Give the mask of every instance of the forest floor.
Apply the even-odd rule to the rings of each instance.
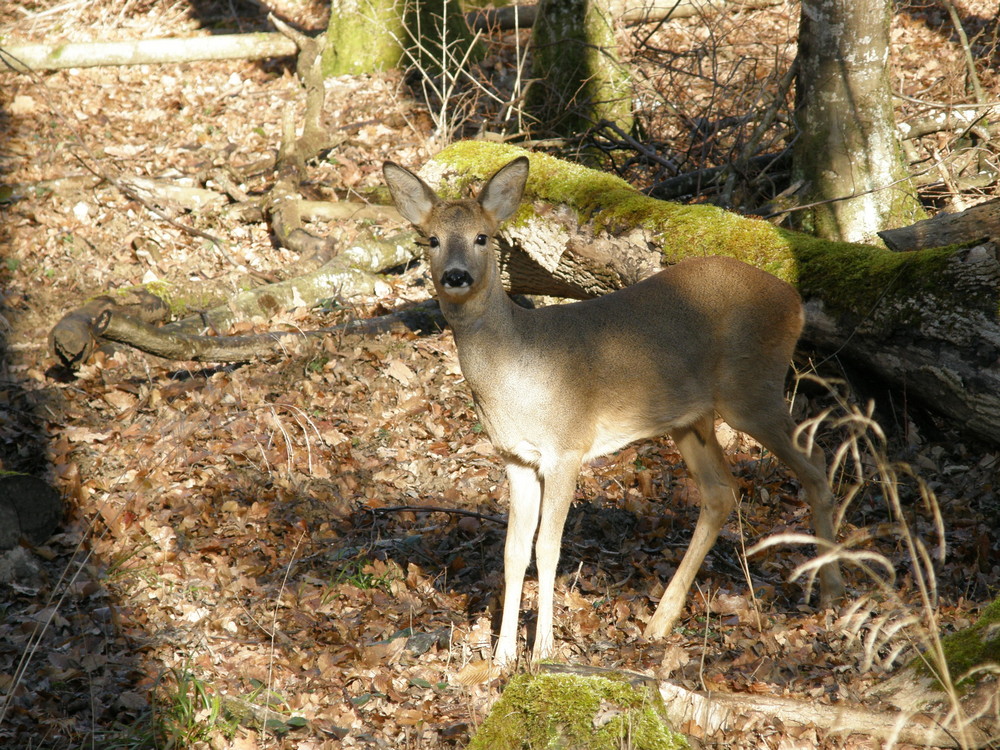
[[[304,97],[290,60],[75,69],[25,76],[0,71],[0,374],[0,470],[31,472],[56,486],[68,502],[62,530],[0,573],[0,746],[14,748],[139,747],[464,747],[504,685],[481,670],[500,609],[506,485],[500,465],[475,417],[450,334],[340,335],[310,356],[219,367],[167,361],[126,349],[102,348],[72,376],[57,367],[45,338],[57,319],[92,295],[149,282],[207,284],[232,291],[295,274],[297,255],[276,245],[266,222],[246,222],[225,211],[177,212],[171,225],[90,172],[90,164],[115,174],[213,186],[212,173],[228,170],[251,196],[266,192],[276,176],[249,168],[277,150],[286,111],[301,115]],[[560,661],[639,671],[698,689],[877,707],[870,690],[911,657],[922,621],[948,631],[968,625],[1000,589],[998,454],[919,412],[883,410],[890,459],[907,461],[935,493],[946,531],[947,556],[935,566],[936,621],[922,607],[913,564],[900,537],[873,532],[862,548],[884,556],[898,573],[890,597],[858,568],[846,568],[853,605],[840,611],[818,609],[787,575],[810,556],[811,549],[784,545],[743,561],[746,548],[777,531],[809,531],[808,511],[788,470],[745,444],[730,451],[745,498],[703,566],[680,627],[661,643],[646,642],[641,630],[683,552],[698,509],[690,481],[669,439],[639,443],[584,469],[565,534],[557,593],[556,637]],[[778,2],[762,8],[682,20],[627,32],[631,56],[649,92],[718,121],[754,107],[753,81],[776,80],[793,53],[799,6]],[[451,135],[434,132],[435,112],[395,74],[330,80],[323,120],[340,144],[311,164],[307,198],[366,200],[380,183],[384,158],[419,167]],[[0,44],[203,35],[206,28],[246,31],[267,28],[258,4],[41,1],[0,7]],[[942,5],[902,3],[892,26],[900,120],[927,112],[920,102],[969,103],[960,46]],[[431,296],[425,268],[420,263],[385,276],[375,294],[243,323],[241,330],[311,329],[394,310]],[[705,743],[748,748],[875,747],[873,740],[747,716],[745,725]],[[844,511],[845,536],[894,520],[880,487],[870,481]],[[929,206],[961,207],[996,195],[996,188],[960,190],[940,179],[922,188]],[[941,541],[913,486],[904,490],[909,528],[931,548]],[[956,2],[970,32],[996,30],[995,2]],[[311,227],[345,245],[363,232],[402,229],[349,220]],[[323,28],[323,9],[289,1],[278,12],[308,31]],[[491,35],[486,69],[509,73],[514,35]],[[652,107],[649,130],[662,140],[682,138],[688,126]],[[918,146],[929,160],[954,151],[956,134],[939,132]],[[831,402],[815,388],[795,400],[798,415],[815,414]],[[619,160],[620,169],[641,188],[657,178],[650,169]],[[1000,101],[1000,79],[985,61],[981,73],[989,100]],[[720,162],[738,139],[721,135],[713,145]],[[185,225],[224,239],[224,250],[183,229]],[[819,431],[828,452],[835,450],[839,433]],[[271,706],[266,729],[251,706]],[[530,572],[524,610],[530,613],[534,595]]]

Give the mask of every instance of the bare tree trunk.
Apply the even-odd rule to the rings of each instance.
[[[324,72],[327,76],[372,73],[402,66],[416,65],[423,72],[433,74],[482,58],[483,50],[472,35],[457,0],[333,0],[327,32],[328,40],[324,62]]]
[[[323,71],[325,76],[373,73],[397,67],[403,57],[402,41],[405,37],[402,10],[395,0],[332,0],[330,17],[327,30],[327,45],[324,52]]]
[[[628,75],[618,60],[612,15],[607,0],[541,0],[532,31],[535,81],[529,90],[529,108],[539,120],[542,128],[564,135],[576,135],[585,132],[604,119],[613,122],[626,132],[632,128],[631,89]]]
[[[800,21],[796,112],[799,132],[794,151],[793,176],[806,182],[803,202],[818,204],[796,214],[802,229],[818,236],[853,242],[876,242],[877,231],[909,225],[925,217],[909,179],[893,117],[888,63],[889,45],[890,0],[802,0]]]

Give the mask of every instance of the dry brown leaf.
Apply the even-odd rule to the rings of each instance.
[[[389,641],[377,643],[364,647],[362,654],[362,660],[365,665],[371,667],[394,662],[402,652],[406,644],[406,638],[396,638]]]
[[[490,660],[480,660],[467,665],[457,673],[449,676],[449,683],[469,687],[486,683],[493,679],[496,675],[496,670]]]
[[[661,663],[662,676],[665,678],[678,669],[687,664],[690,660],[690,656],[686,650],[677,644],[670,644],[664,651]]]

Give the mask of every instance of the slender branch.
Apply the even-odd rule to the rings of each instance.
[[[943,0],[960,41],[969,77],[970,84],[977,102],[983,105],[986,101],[986,97],[980,81],[969,41],[955,6],[951,0]]]
[[[373,514],[384,514],[404,512],[435,512],[456,515],[466,516],[488,521],[499,524],[506,525],[507,521],[506,517],[489,514],[484,514],[457,508],[452,508],[436,506],[412,505],[396,506],[370,509]]]
[[[732,165],[722,195],[722,205],[731,205],[733,193],[738,175],[745,172],[747,167],[757,150],[764,135],[777,117],[779,110],[786,100],[798,70],[798,58],[796,58],[778,83],[778,87],[769,105],[765,110],[763,116],[759,121],[737,160]]]

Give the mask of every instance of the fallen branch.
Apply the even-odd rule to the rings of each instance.
[[[298,207],[299,214],[303,219],[328,221],[339,220],[372,220],[382,223],[401,223],[402,219],[395,207],[355,202],[336,202],[301,200]]]
[[[95,323],[107,310],[116,310],[143,322],[150,323],[164,320],[167,314],[167,305],[159,298],[143,290],[135,292],[138,301],[121,304],[109,296],[95,297],[80,307],[63,316],[49,332],[49,348],[65,367],[73,368],[86,361],[93,351],[98,341],[98,335],[95,331]]]
[[[106,309],[91,323],[97,339],[124,344],[143,352],[173,360],[203,362],[246,362],[280,356],[303,355],[311,346],[322,345],[328,338],[348,334],[365,334],[376,335],[389,332],[433,333],[440,332],[446,324],[435,302],[431,301],[375,318],[354,320],[330,327],[308,331],[287,331],[235,336],[209,336],[179,332],[166,326],[154,327],[118,309]]]
[[[995,105],[985,105],[978,111],[974,109],[944,111],[898,123],[897,128],[902,139],[914,139],[940,132],[962,132],[967,130],[982,140],[990,141],[999,127],[989,122],[988,117],[1000,115],[1000,108]]]
[[[257,33],[252,34],[208,36],[111,42],[89,42],[81,43],[8,45],[0,48],[0,60],[16,72],[35,71],[106,66],[177,63],[211,60],[240,59],[252,60],[294,55],[297,51],[296,44],[282,33]]]
[[[189,332],[202,328],[224,332],[237,322],[255,317],[270,317],[281,311],[310,306],[324,299],[349,299],[356,296],[374,294],[379,273],[412,261],[418,256],[413,233],[404,233],[388,240],[381,240],[371,237],[360,240],[352,246],[340,251],[339,255],[313,272],[244,292],[233,298],[224,305],[173,324],[171,330]]]
[[[280,21],[272,15],[270,19],[281,32],[293,40],[298,50],[296,65],[297,74],[306,91],[302,135],[297,137],[291,108],[285,111],[282,126],[283,135],[276,164],[278,177],[268,196],[267,202],[269,216],[274,233],[282,245],[296,252],[306,261],[320,263],[330,260],[337,251],[332,239],[312,235],[301,227],[298,189],[305,177],[305,162],[329,144],[329,136],[321,124],[322,111],[325,92],[321,64],[326,35],[322,34],[315,38],[304,35]]]
[[[648,23],[657,23],[716,12],[726,8],[754,8],[773,3],[767,2],[728,0],[663,0],[660,4],[627,2],[612,3],[612,13],[619,22],[628,25],[638,25]],[[532,28],[537,16],[537,5],[512,5],[503,7],[474,10],[466,15],[467,22],[472,30],[486,33],[497,30],[504,31]]]
[[[894,711],[876,711],[858,707],[825,704],[815,701],[802,701],[783,697],[743,693],[710,693],[687,690],[666,680],[658,684],[669,719],[674,726],[682,729],[696,725],[706,735],[730,732],[753,721],[754,715],[771,722],[779,722],[787,727],[814,727],[831,734],[848,735],[852,734],[922,746],[959,747],[955,735],[942,725],[939,717],[923,714],[911,714]],[[978,747],[985,745],[990,736],[971,726],[968,732]]]
[[[156,179],[134,176],[122,176],[118,178],[120,186],[147,205],[156,205],[163,209],[170,205],[174,205],[185,211],[197,212],[221,208],[229,199],[224,194],[208,189],[177,184],[171,180]]]
[[[314,272],[245,292],[216,308],[163,326],[151,325],[164,317],[166,303],[142,289],[142,304],[120,305],[107,295],[96,298],[64,316],[50,332],[50,348],[64,366],[71,368],[83,363],[102,340],[128,345],[141,351],[169,359],[204,362],[240,362],[286,354],[307,343],[307,338],[339,332],[378,332],[399,327],[430,329],[441,326],[431,310],[418,310],[372,321],[353,322],[333,328],[304,333],[294,331],[235,336],[204,335],[204,331],[225,331],[238,321],[256,317],[269,317],[280,311],[314,304],[323,299],[334,297],[348,298],[374,292],[378,272],[413,260],[417,252],[412,234],[403,234],[393,240],[384,241],[372,239],[352,246]],[[147,310],[156,310],[156,314],[147,314]]]
[[[465,516],[488,521],[506,526],[508,520],[506,516],[499,516],[461,509],[437,506],[404,505],[402,506],[396,506],[380,508],[370,508],[371,512],[376,515],[405,512],[417,512],[440,513]]]
[[[1000,198],[976,205],[958,213],[941,213],[910,226],[879,232],[879,236],[889,249],[896,251],[910,251],[956,244],[969,244],[983,241],[1000,236]]]
[[[325,341],[338,335],[353,334],[379,334],[389,332],[439,332],[446,325],[435,301],[374,318],[350,321],[336,326],[308,331],[286,331],[234,336],[209,336],[179,332],[167,326],[156,327],[116,310],[104,310],[94,324],[95,335],[107,341],[124,344],[141,351],[172,360],[203,362],[246,362],[276,357],[301,356],[314,346],[323,345]]]
[[[240,362],[262,359],[278,354],[300,354],[309,334],[297,332],[271,332],[260,334],[236,336],[209,336],[181,333],[150,325],[136,318],[109,309],[101,312],[93,327],[96,335],[110,341],[126,344],[139,350],[172,360],[204,362]]]
[[[668,680],[659,680],[640,673],[586,666],[543,664],[539,667],[544,672],[590,676],[604,676],[613,674],[637,687],[646,686],[658,690],[663,702],[667,721],[675,730],[698,737],[725,736],[734,732],[747,730],[760,722],[779,723],[787,727],[815,728],[823,732],[836,735],[858,735],[922,746],[959,747],[956,737],[943,722],[944,717],[925,713],[867,709],[862,707],[823,703],[754,693],[725,693],[688,690]],[[977,747],[985,745],[990,739],[989,734],[976,727],[968,727],[965,736]]]

